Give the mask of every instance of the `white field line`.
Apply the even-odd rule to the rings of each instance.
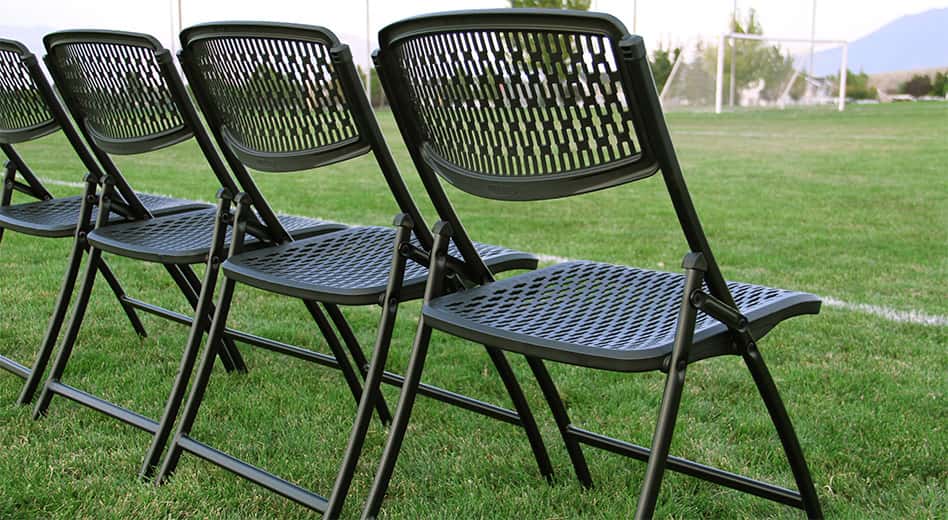
[[[891,321],[902,323],[909,323],[936,326],[948,326],[948,316],[935,315],[916,310],[905,311],[882,306],[860,303],[852,303],[829,296],[822,296],[823,303],[830,307],[868,314]],[[41,178],[42,182],[47,184],[77,188],[84,188],[83,183]],[[541,263],[560,263],[572,260],[565,257],[535,253]],[[199,202],[209,202],[195,199],[190,198]],[[319,217],[306,217],[310,219]]]
[[[721,137],[760,138],[769,138],[789,140],[814,139],[824,140],[857,140],[880,141],[910,141],[943,139],[929,136],[907,136],[860,134],[849,134],[827,135],[822,133],[804,134],[794,134],[765,132],[743,131],[713,130],[696,130],[682,129],[676,130],[672,127],[671,131],[672,135],[687,135]]]
[[[910,323],[937,326],[948,326],[948,316],[932,315],[916,310],[903,311],[883,306],[859,303],[852,303],[827,296],[822,297],[823,303],[828,306],[872,315],[896,322],[903,323]]]

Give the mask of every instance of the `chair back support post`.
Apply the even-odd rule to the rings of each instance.
[[[686,185],[670,136],[658,96],[643,40],[637,35],[627,35],[619,42],[626,79],[636,92],[640,94],[640,105],[645,126],[644,133],[657,158],[665,186],[673,205],[681,228],[691,251],[701,253],[707,263],[705,279],[713,295],[733,307],[734,301],[712,252]]]
[[[154,49],[156,60],[162,75],[167,82],[170,94],[186,125],[193,135],[200,149],[207,158],[210,167],[221,186],[229,190],[233,193],[240,191],[227,169],[216,152],[191,101],[187,91],[174,65],[174,60],[170,52],[166,48]]]
[[[441,220],[450,223],[452,230],[452,240],[462,255],[462,259],[467,272],[463,273],[469,280],[480,283],[485,283],[493,280],[493,275],[482,260],[435,174],[428,167],[418,151],[420,138],[417,134],[417,122],[407,110],[403,117],[394,117],[407,146],[408,151],[418,172],[428,196]],[[408,100],[404,99],[404,91],[393,87],[388,80],[385,56],[379,49],[373,53],[373,59],[380,83],[387,99],[393,100],[393,108],[397,106],[407,106]],[[411,125],[410,120],[416,122]]]
[[[220,131],[222,125],[204,90],[204,84],[193,67],[193,60],[187,46],[183,45],[178,55],[178,60],[190,84],[194,97],[208,121],[210,130],[216,141],[222,144],[218,147],[234,175],[240,188],[232,187],[234,194],[242,191],[250,197],[250,203],[263,221],[268,235],[267,239],[275,244],[279,244],[292,241],[292,237],[283,226],[259,189],[244,165],[228,146],[224,145],[226,141]],[[243,212],[244,217],[252,217],[252,212]]]
[[[40,93],[52,114],[80,159],[88,173],[98,181],[102,176],[101,169],[71,122],[70,117],[61,101],[46,78],[34,54],[24,57],[24,63],[33,79]]]
[[[29,187],[29,191],[38,199],[43,200],[48,200],[54,198],[43,185],[12,145],[3,143],[0,148],[7,157],[13,169],[14,174],[19,173],[24,179]],[[15,189],[11,185],[10,190]],[[13,178],[9,181],[13,182]]]
[[[395,199],[402,213],[408,214],[414,223],[413,232],[426,250],[430,251],[433,244],[433,238],[402,177],[381,131],[368,97],[363,94],[363,86],[353,62],[351,51],[348,45],[340,44],[329,50],[338,74],[344,95],[351,108],[351,112],[360,133],[369,143],[374,156]]]
[[[80,110],[72,101],[69,95],[61,90],[64,104],[73,115],[80,133],[90,145],[91,151],[101,168],[102,173],[101,179],[107,176],[113,179],[119,193],[133,214],[131,216],[137,219],[152,218],[151,214],[133,191],[112,159],[95,144],[95,140],[87,127]],[[47,68],[55,83],[63,85],[63,79],[57,66],[53,63],[48,53],[44,58]]]

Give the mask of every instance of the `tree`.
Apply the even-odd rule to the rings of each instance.
[[[779,46],[769,44],[762,40],[733,40],[733,51],[725,53],[723,83],[729,86],[731,79],[730,75],[732,59],[734,62],[736,95],[740,97],[740,91],[754,85],[760,80],[764,81],[763,89],[760,93],[762,100],[775,101],[782,93],[794,72],[793,59],[789,54],[785,55]],[[745,19],[741,20],[738,12],[733,13],[730,25],[731,33],[761,35],[765,33],[754,9],[750,9]],[[710,45],[705,48],[704,63],[709,67],[715,67],[719,50],[716,45]],[[707,71],[713,79],[716,72],[712,69]]]
[[[591,0],[509,0],[510,7],[517,8],[543,8],[566,9],[588,11],[591,5]]]
[[[658,91],[662,90],[669,76],[674,65],[681,53],[681,48],[667,49],[661,46],[652,53],[651,66]]]
[[[913,75],[911,79],[901,85],[899,91],[902,93],[909,94],[915,97],[918,97],[928,95],[932,90],[933,85],[930,77],[926,75]]]
[[[931,94],[935,96],[944,97],[948,94],[948,72],[937,72],[934,78],[932,86]]]
[[[878,92],[876,88],[869,85],[869,75],[861,71],[857,73],[847,70],[846,98],[857,100],[866,99],[878,99]],[[838,76],[832,76],[831,79],[835,86],[833,94],[838,96],[839,86]]]

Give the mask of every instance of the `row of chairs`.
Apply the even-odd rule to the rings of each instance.
[[[699,223],[665,126],[642,41],[608,15],[527,9],[460,12],[415,17],[382,29],[374,62],[402,137],[440,220],[429,230],[399,172],[366,97],[348,47],[325,28],[275,23],[217,23],[194,26],[181,32],[180,76],[172,54],[150,35],[106,31],[62,31],[45,36],[46,64],[59,95],[47,80],[35,57],[20,43],[0,39],[0,147],[8,158],[0,207],[0,227],[37,236],[74,238],[62,287],[32,368],[0,355],[0,366],[25,379],[19,403],[35,403],[34,418],[47,414],[54,396],[67,398],[150,433],[153,439],[140,474],[165,482],[186,451],[334,519],[341,513],[373,414],[391,428],[363,514],[372,518],[379,513],[418,393],[514,425],[525,433],[541,475],[551,480],[554,470],[529,404],[505,354],[522,354],[552,413],[578,479],[587,488],[593,481],[581,448],[585,444],[649,462],[635,516],[651,517],[665,468],[805,510],[809,517],[821,517],[820,506],[799,442],[755,342],[783,319],[820,310],[820,301],[813,295],[724,280]],[[195,439],[191,433],[218,357],[227,372],[247,371],[237,342],[340,370],[358,408],[331,495],[324,497]],[[447,197],[441,179],[477,197],[517,201],[571,196],[650,177],[660,170],[690,250],[683,260],[684,275],[592,262],[565,262],[538,270],[535,255],[472,241]],[[799,490],[795,491],[668,455],[688,364],[720,355],[740,355],[750,371],[776,427]],[[106,280],[138,335],[146,334],[137,314],[144,311],[191,327],[163,416],[152,419],[63,382],[98,274]],[[352,226],[276,213],[249,171],[282,172],[314,169],[371,153],[399,211],[393,227]],[[545,365],[545,360],[620,372],[664,371],[667,380],[651,449],[608,437],[573,425]],[[219,189],[217,206],[136,192],[128,183],[111,156],[148,153],[194,138]],[[514,405],[511,410],[420,381],[434,329],[483,345]],[[230,328],[227,323],[236,283],[301,300],[332,353],[326,354]],[[82,196],[53,198],[13,146],[62,130],[87,171]],[[103,257],[103,253],[162,265],[195,312],[189,316],[127,295]],[[406,374],[385,371],[399,304],[420,297],[424,303]],[[381,306],[376,342],[370,357],[365,354],[340,307]],[[379,389],[382,383],[402,387],[393,416]],[[13,191],[39,200],[12,205]],[[495,275],[516,268],[528,271],[496,281]],[[204,263],[207,269],[200,280],[190,266]]]

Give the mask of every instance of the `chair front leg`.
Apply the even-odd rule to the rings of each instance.
[[[223,189],[218,195],[218,206],[211,247],[209,253],[205,276],[187,341],[174,383],[157,430],[143,463],[140,473],[141,478],[152,478],[180,409],[194,365],[200,350],[201,341],[210,324],[212,302],[221,264],[226,254],[225,243],[226,234],[232,218],[230,211],[232,196]]]
[[[32,402],[34,396],[44,375],[66,316],[78,277],[83,255],[87,249],[86,235],[92,226],[91,218],[92,210],[96,202],[96,192],[98,184],[92,176],[87,176],[85,180],[85,187],[78,221],[72,248],[63,281],[41,344],[29,375],[25,382],[17,401],[21,405],[26,405]]]
[[[383,309],[371,362],[365,374],[365,384],[357,413],[343,459],[337,474],[324,517],[331,519],[338,518],[349,490],[356,467],[363,448],[365,438],[373,411],[381,397],[380,387],[390,347],[391,339],[396,319],[407,258],[406,252],[410,245],[410,240],[413,223],[407,215],[401,214],[395,220],[397,230],[389,278],[383,302]]]
[[[391,478],[406,431],[416,396],[428,350],[432,329],[426,324],[423,315],[419,322],[399,400],[396,409],[388,439],[363,510],[362,518],[376,518],[379,512]],[[450,226],[447,222],[442,221],[435,224],[433,231],[435,237],[431,252],[428,277],[423,301],[426,303],[441,294],[446,272],[446,255],[451,233]]]
[[[362,349],[352,329],[344,315],[337,305],[333,304],[323,304],[335,326],[340,333],[347,348],[358,370],[361,374],[364,381],[367,377],[368,373],[368,362]],[[381,422],[386,425],[390,424],[392,417],[383,396],[379,394],[375,405]],[[400,243],[397,237],[396,238],[396,243]]]
[[[15,180],[16,168],[12,161],[7,161],[4,166],[4,174],[2,182],[2,187],[0,193],[0,207],[5,207],[10,205],[12,198],[13,189]],[[2,242],[4,228],[0,226],[0,242]]]
[[[706,263],[701,253],[690,253],[682,260],[686,275],[682,301],[679,313],[675,341],[669,362],[665,388],[647,465],[646,472],[635,515],[636,520],[645,520],[653,517],[678,413],[695,325],[697,310],[692,303],[690,294],[700,288],[706,268]]]
[[[167,453],[155,480],[155,485],[160,485],[175,471],[182,452],[180,441],[183,437],[189,435],[195,421],[212,372],[215,358],[219,355],[225,344],[221,341],[225,331],[236,282],[225,277],[219,298],[208,333],[205,350],[180,421]],[[250,210],[249,199],[243,194],[238,194],[235,199],[237,203],[230,249],[227,255],[234,256],[243,249],[243,241],[246,229],[245,213]],[[202,334],[195,332],[198,343]],[[213,295],[212,289],[207,295]]]

